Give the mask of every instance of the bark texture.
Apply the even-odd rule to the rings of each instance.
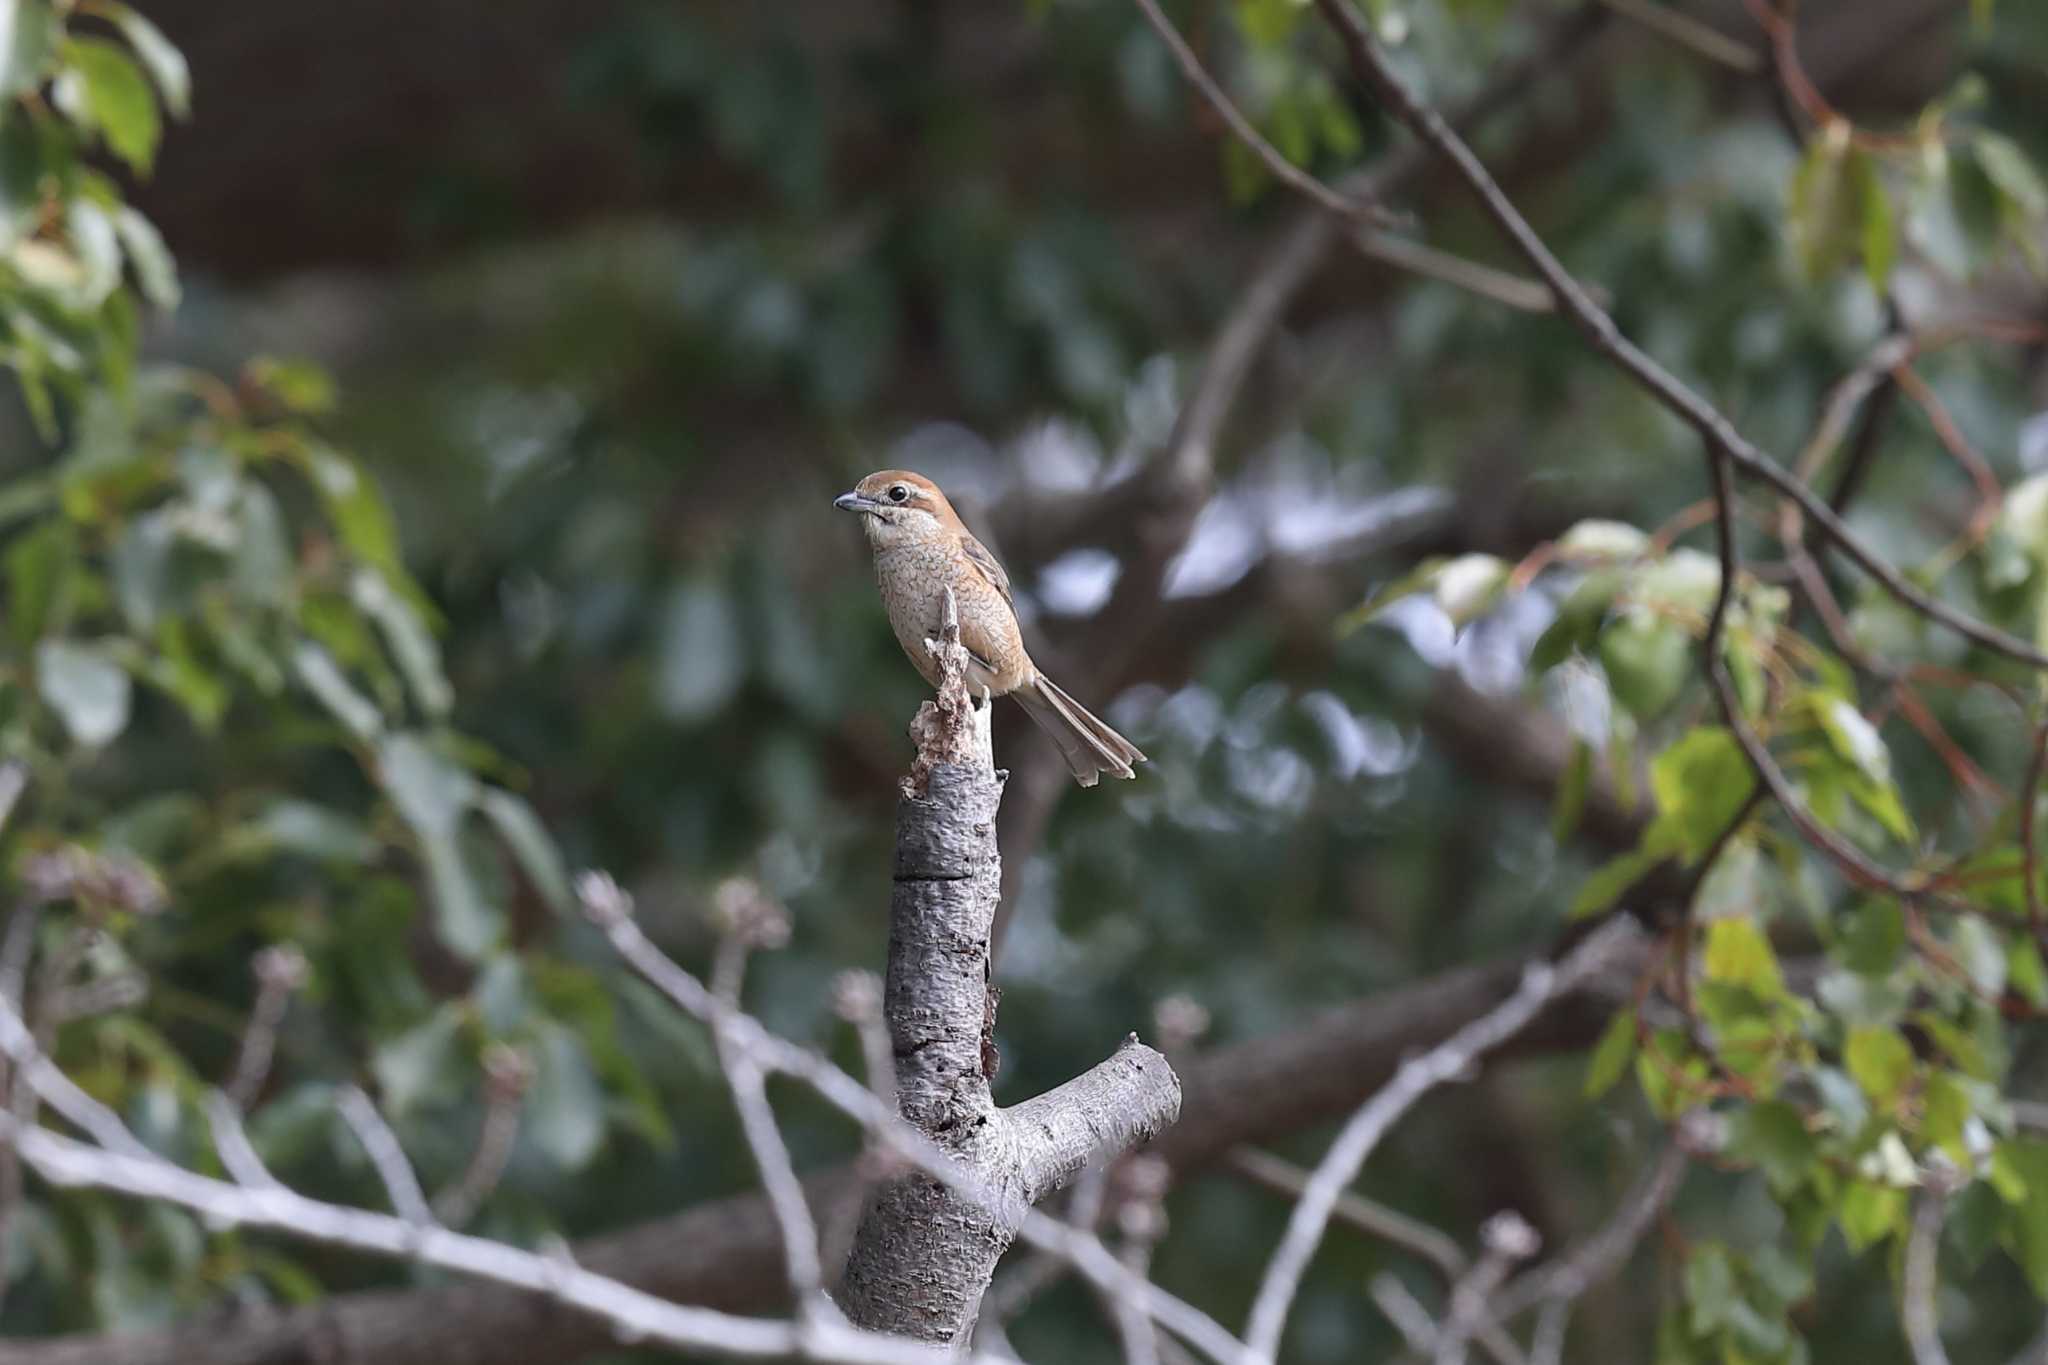
[[[1181,1085],[1163,1056],[1129,1036],[1111,1057],[1075,1080],[1008,1110],[995,1107],[990,1088],[995,997],[991,980],[990,934],[1002,887],[995,821],[1004,781],[989,757],[989,707],[970,704],[953,673],[911,727],[920,752],[899,804],[884,1008],[895,1056],[897,1101],[903,1117],[981,1179],[986,1199],[966,1199],[923,1173],[902,1176],[878,1186],[865,1208],[835,1298],[855,1325],[940,1345],[965,1342],[994,1269],[1028,1207],[1092,1162],[1108,1161],[1160,1132],[1180,1114]]]

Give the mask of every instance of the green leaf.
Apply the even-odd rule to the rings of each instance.
[[[1626,1069],[1635,1052],[1638,1022],[1633,1008],[1623,1007],[1610,1020],[1592,1054],[1584,1081],[1584,1093],[1587,1098],[1597,1098],[1613,1087]]]
[[[1428,557],[1417,563],[1408,573],[1376,589],[1357,607],[1340,617],[1335,627],[1335,634],[1342,639],[1375,620],[1387,607],[1404,598],[1434,589],[1437,576],[1447,562],[1443,557]]]
[[[392,589],[380,572],[366,567],[352,577],[352,601],[376,623],[421,709],[431,718],[443,718],[453,706],[454,694],[443,670],[439,647],[412,604]]]
[[[2009,1209],[2006,1241],[2037,1295],[2048,1300],[2048,1143],[2024,1138],[2001,1144],[1994,1155],[1994,1170],[2002,1166],[2006,1173],[2003,1185],[2024,1187],[2023,1197]]]
[[[2008,967],[2005,943],[1996,930],[1981,918],[1965,915],[1957,919],[1948,935],[1950,951],[1982,995],[1994,1000],[2005,991]]]
[[[292,653],[292,669],[301,682],[356,739],[366,741],[374,738],[383,730],[383,716],[377,705],[355,688],[326,649],[310,642],[302,642]]]
[[[1838,1210],[1838,1219],[1851,1253],[1858,1253],[1895,1232],[1901,1226],[1906,1204],[1906,1191],[1893,1187],[1860,1180],[1851,1182],[1842,1197]]]
[[[1922,1092],[1922,1136],[1948,1153],[1961,1169],[1968,1170],[1972,1162],[1964,1134],[1965,1126],[1973,1111],[1968,1095],[1952,1074],[1935,1070],[1928,1078]]]
[[[1820,130],[1810,141],[1792,182],[1787,224],[1795,257],[1809,280],[1819,281],[1835,273],[1856,251],[1863,237],[1863,208],[1870,183],[1877,175],[1868,155],[1852,145],[1847,125],[1838,123]]]
[[[1911,1048],[1904,1038],[1893,1029],[1865,1025],[1851,1030],[1844,1049],[1844,1060],[1850,1074],[1880,1108],[1888,1108],[1912,1078],[1915,1062]]]
[[[1738,1282],[1727,1249],[1719,1243],[1705,1241],[1696,1247],[1686,1263],[1684,1275],[1684,1291],[1693,1333],[1702,1335],[1713,1331],[1727,1322],[1740,1298]]]
[[[1454,624],[1461,627],[1483,615],[1497,603],[1505,589],[1510,570],[1506,562],[1495,556],[1475,553],[1458,556],[1442,566],[1434,580],[1433,595],[1437,605]]]
[[[190,106],[190,78],[188,65],[183,55],[155,25],[128,5],[100,0],[94,11],[111,20],[119,29],[156,84],[166,106],[179,117],[187,116]]]
[[[2024,220],[2036,219],[2048,214],[2048,184],[2019,145],[2001,134],[1985,129],[1978,129],[1972,139],[1972,147],[1979,165],[1992,183]]]
[[[1889,785],[1891,779],[1891,767],[1888,749],[1877,730],[1852,703],[1839,697],[1817,695],[1812,698],[1812,710],[1835,752],[1873,782]]]
[[[10,99],[41,84],[46,66],[61,34],[61,27],[50,4],[45,0],[13,0],[0,11],[11,19],[11,24],[0,25],[0,99]]]
[[[1650,551],[1651,539],[1647,532],[1626,523],[1598,518],[1583,520],[1573,525],[1555,542],[1559,558],[1574,563],[1617,563],[1636,560]]]
[[[1598,634],[1598,656],[1616,700],[1637,718],[1647,720],[1660,714],[1676,699],[1695,667],[1691,638],[1678,624],[1661,616],[1644,611],[1632,611],[1608,623]]]
[[[72,245],[83,272],[75,290],[77,305],[84,310],[98,309],[120,285],[122,258],[119,235],[114,218],[100,205],[84,196],[71,201],[67,211],[66,222]]]
[[[319,415],[332,411],[336,401],[335,385],[330,375],[318,365],[308,361],[259,356],[248,364],[247,371],[251,380],[278,398],[289,411],[306,415]],[[347,467],[348,461],[330,452],[324,452],[325,459]],[[340,478],[345,493],[354,490],[355,479]],[[328,477],[319,477],[325,491],[328,487]]]
[[[569,1171],[583,1168],[595,1155],[604,1136],[604,1097],[582,1042],[568,1029],[550,1022],[542,1024],[535,1051],[535,1071],[524,1114],[524,1129],[540,1150]]]
[[[460,1007],[452,1002],[443,1004],[422,1023],[375,1048],[370,1065],[377,1078],[384,1107],[397,1119],[432,1097],[460,1094],[466,1060],[456,1038],[462,1019]]]
[[[1748,919],[1731,917],[1714,920],[1707,927],[1707,941],[1704,956],[1704,971],[1708,980],[1744,987],[1761,998],[1767,999],[1782,995],[1784,991],[1782,975],[1770,943],[1754,922]]]
[[[2048,975],[2039,952],[2029,937],[2017,934],[2008,946],[2008,979],[2013,989],[2030,1003],[2037,1006],[2048,1005]]]
[[[1532,649],[1529,667],[1534,672],[1548,671],[1576,651],[1588,650],[1593,644],[1606,613],[1625,582],[1619,570],[1599,569],[1587,575],[1560,602],[1556,617],[1539,637]]]
[[[117,737],[128,723],[132,692],[130,676],[103,646],[61,639],[48,639],[39,644],[36,654],[36,675],[39,694],[57,712],[74,740],[88,747],[99,747]]]
[[[1705,1099],[1708,1064],[1691,1050],[1683,1034],[1674,1029],[1658,1029],[1638,1053],[1636,1061],[1637,1080],[1653,1112],[1662,1119],[1673,1120]]]
[[[1645,873],[1662,860],[1662,853],[1638,848],[1616,856],[1591,874],[1569,906],[1565,918],[1573,920],[1590,916],[1606,910]]]
[[[66,618],[80,569],[80,556],[75,534],[67,520],[48,518],[10,543],[4,556],[11,630],[18,644],[26,645]]]
[[[493,824],[526,875],[549,906],[558,912],[568,910],[572,901],[567,874],[556,844],[528,803],[518,796],[499,788],[483,790],[477,805]]]
[[[189,630],[181,620],[166,620],[156,632],[157,655],[147,663],[146,678],[179,701],[202,732],[213,733],[226,711],[232,696],[226,682],[218,677],[194,649]]]
[[[1881,977],[1889,975],[1899,963],[1906,939],[1903,910],[1896,900],[1869,899],[1848,919],[1846,928],[1837,944],[1838,956],[1846,967],[1864,976]]]
[[[380,779],[400,814],[417,837],[431,887],[439,938],[460,955],[475,961],[497,943],[504,929],[502,914],[487,903],[465,859],[460,840],[462,820],[475,801],[479,785],[468,772],[411,734],[392,734],[378,742],[377,765]]]
[[[1557,791],[1552,810],[1550,832],[1554,842],[1561,844],[1568,840],[1579,824],[1589,788],[1593,763],[1593,750],[1584,739],[1575,739],[1571,757]]]
[[[128,262],[133,269],[144,296],[157,308],[167,311],[175,309],[180,299],[181,291],[175,262],[161,236],[147,217],[130,206],[123,205],[114,212],[113,224]]]
[[[1891,204],[1871,157],[1863,156],[1857,164],[1860,168],[1854,178],[1861,227],[1859,243],[1866,275],[1874,291],[1882,298],[1888,294],[1897,255],[1897,233]]]
[[[259,814],[242,826],[265,849],[277,849],[343,865],[360,865],[376,855],[378,843],[356,818],[313,802],[294,798],[281,798],[268,803]]]
[[[1737,1112],[1730,1121],[1730,1152],[1755,1164],[1763,1172],[1774,1193],[1782,1197],[1803,1184],[1819,1159],[1819,1147],[1799,1109],[1781,1101],[1762,1101]]]
[[[101,133],[110,149],[140,175],[149,173],[162,129],[156,99],[147,80],[128,54],[111,42],[90,38],[66,40],[62,50],[62,67],[52,94],[61,110],[82,126]]]
[[[1651,782],[1660,813],[1657,827],[1669,836],[1689,863],[1703,856],[1727,830],[1750,797],[1756,779],[1734,733],[1720,726],[1701,726],[1690,731],[1656,757],[1651,764]]]

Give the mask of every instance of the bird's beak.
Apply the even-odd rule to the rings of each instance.
[[[833,505],[839,509],[858,513],[873,510],[878,504],[857,492],[848,492],[836,498]]]

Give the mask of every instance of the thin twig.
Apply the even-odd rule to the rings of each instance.
[[[1481,1229],[1482,1254],[1468,1273],[1454,1287],[1451,1297],[1451,1310],[1437,1338],[1432,1365],[1464,1365],[1469,1342],[1490,1316],[1490,1300],[1514,1264],[1533,1256],[1540,1243],[1536,1230],[1517,1214],[1507,1210],[1488,1219]]]
[[[1400,1334],[1411,1351],[1425,1357],[1434,1353],[1439,1335],[1438,1324],[1427,1310],[1399,1278],[1390,1272],[1383,1271],[1374,1275],[1368,1283],[1368,1294]]]
[[[1119,1201],[1115,1217],[1120,1239],[1117,1255],[1125,1269],[1140,1280],[1149,1278],[1152,1253],[1167,1229],[1164,1199],[1170,1183],[1170,1171],[1163,1160],[1143,1153],[1120,1163],[1113,1178],[1118,1188]],[[1120,1296],[1110,1299],[1110,1309],[1122,1346],[1126,1365],[1160,1365],[1160,1338],[1156,1328],[1142,1310],[1129,1300]]]
[[[1250,1315],[1246,1341],[1258,1360],[1274,1360],[1282,1330],[1299,1283],[1321,1239],[1340,1192],[1350,1185],[1381,1138],[1425,1093],[1465,1072],[1481,1056],[1525,1028],[1551,1001],[1606,965],[1616,952],[1634,941],[1640,932],[1631,919],[1617,918],[1599,928],[1558,964],[1536,963],[1527,968],[1517,989],[1497,1006],[1425,1054],[1404,1063],[1389,1082],[1352,1116],[1337,1136],[1291,1216],[1283,1239],[1269,1262]]]
[[[521,1051],[502,1044],[494,1044],[484,1055],[486,1109],[470,1161],[455,1182],[435,1195],[431,1206],[439,1221],[458,1228],[468,1223],[499,1183],[516,1142],[523,1098],[532,1078],[532,1065]]]
[[[1141,11],[1182,70],[1184,76],[1247,149],[1253,153],[1276,179],[1341,218],[1377,225],[1401,221],[1399,217],[1370,202],[1346,198],[1288,160],[1259,133],[1212,77],[1158,5],[1157,0],[1135,0]]]
[[[1521,1274],[1504,1286],[1491,1305],[1497,1321],[1507,1322],[1537,1304],[1571,1303],[1619,1271],[1655,1220],[1673,1200],[1691,1161],[1683,1120],[1679,1137],[1669,1143],[1647,1173],[1596,1232],[1555,1259]]]
[[[1446,283],[1516,310],[1534,313],[1556,312],[1557,300],[1547,285],[1407,238],[1363,228],[1352,235],[1352,243],[1361,254],[1410,273]]]
[[[337,1107],[379,1176],[395,1212],[407,1223],[419,1227],[433,1226],[434,1216],[417,1177],[396,1134],[366,1093],[355,1085],[342,1086],[337,1095]]]
[[[206,1095],[205,1106],[217,1153],[224,1169],[236,1184],[253,1189],[282,1189],[282,1185],[270,1172],[254,1149],[241,1120],[241,1111],[224,1091],[212,1090]]]
[[[1557,1299],[1546,1303],[1539,1315],[1530,1348],[1530,1365],[1561,1365],[1573,1304],[1569,1299]]]
[[[753,1156],[783,1241],[786,1274],[800,1313],[807,1315],[833,1311],[823,1293],[817,1229],[767,1097],[762,1069],[726,1029],[718,1029],[722,1062],[741,1122],[742,1133]]]
[[[10,1059],[15,1074],[32,1086],[39,1099],[110,1152],[138,1158],[150,1157],[148,1149],[128,1130],[115,1112],[80,1089],[39,1048],[12,1000],[0,997],[0,1051]],[[16,1131],[29,1127],[24,1124],[15,1124]]]
[[[238,1110],[247,1111],[259,1095],[270,1068],[278,1032],[292,995],[305,983],[308,967],[303,953],[293,944],[274,944],[259,951],[252,960],[252,970],[257,982],[257,993],[239,1045],[236,1060],[225,1091]]]
[[[1747,74],[1758,73],[1766,67],[1765,59],[1751,48],[1678,10],[1644,0],[1598,0],[1609,10],[1706,59]]]
[[[1331,1209],[1333,1218],[1370,1236],[1389,1242],[1432,1264],[1452,1284],[1469,1268],[1466,1256],[1453,1238],[1428,1224],[1348,1190],[1341,1195]],[[1233,1169],[1258,1184],[1292,1199],[1306,1194],[1311,1174],[1290,1162],[1254,1148],[1240,1147],[1229,1153],[1228,1162]]]

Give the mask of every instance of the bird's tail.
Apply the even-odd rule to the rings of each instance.
[[[1133,764],[1146,761],[1146,755],[1041,673],[1034,682],[1010,693],[1058,745],[1076,781],[1084,787],[1095,786],[1103,772],[1122,778],[1134,777]]]

